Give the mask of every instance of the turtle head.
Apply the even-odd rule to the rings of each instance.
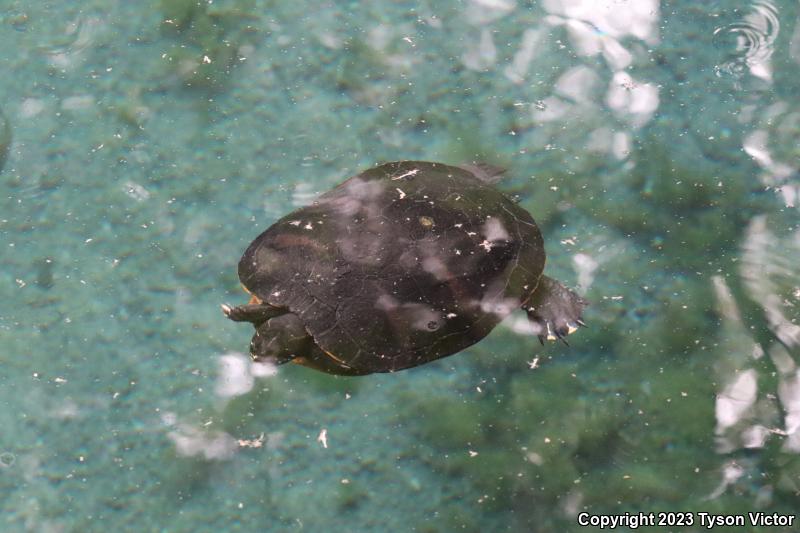
[[[267,361],[277,364],[282,364],[290,361],[296,357],[304,356],[309,349],[312,340],[306,331],[300,318],[292,313],[287,313],[262,322],[257,328],[250,342],[250,354],[254,361],[261,362]]]

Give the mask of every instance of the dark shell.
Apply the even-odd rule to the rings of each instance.
[[[527,301],[541,277],[545,261],[542,236],[531,215],[493,187],[480,169],[469,170],[437,163],[406,161],[384,164],[349,179],[318,198],[316,202],[282,218],[253,241],[239,263],[239,278],[250,292],[271,305],[287,308],[299,316],[319,347],[351,368],[372,372],[385,372],[412,367],[459,351],[483,338],[507,315]]]

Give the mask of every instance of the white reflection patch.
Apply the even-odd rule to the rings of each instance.
[[[422,304],[403,304],[403,311],[413,319],[412,328],[425,331],[436,331],[441,327],[442,319],[440,313],[433,309]]]
[[[749,369],[742,372],[731,381],[717,397],[715,409],[717,421],[717,432],[719,433],[736,424],[755,403],[757,392],[757,372],[753,369]]]
[[[578,253],[573,256],[573,265],[578,275],[578,285],[585,293],[592,284],[595,276],[595,272],[599,266],[599,262],[589,255],[584,253]]]
[[[507,316],[516,309],[520,307],[520,303],[518,299],[512,298],[486,298],[480,302],[480,308],[485,313],[491,313],[503,318]]]
[[[249,363],[250,358],[238,353],[233,353],[220,356],[218,360],[218,375],[215,387],[215,392],[219,397],[228,398],[245,394],[251,390],[254,383],[254,379],[250,372]]]
[[[484,26],[509,14],[516,8],[516,4],[514,0],[471,0],[468,5],[465,12],[467,20],[472,24],[476,26]]]
[[[430,273],[439,281],[444,281],[449,279],[452,277],[444,261],[436,255],[429,256],[426,256],[422,261],[422,266],[425,271]]]
[[[796,370],[780,381],[778,388],[778,395],[786,414],[784,418],[785,427],[785,431],[788,437],[784,443],[784,449],[795,453],[800,452],[800,370]]]
[[[386,294],[382,294],[377,298],[375,307],[383,311],[391,311],[399,307],[399,302],[395,298],[390,295]]]
[[[519,48],[513,58],[511,65],[505,68],[504,73],[507,78],[515,84],[519,84],[523,82],[527,76],[530,65],[536,54],[536,50],[544,34],[543,29],[527,29],[523,34]]]
[[[757,216],[750,222],[743,248],[741,273],[751,298],[763,307],[770,328],[785,345],[791,347],[800,345],[800,324],[795,323],[795,307],[798,302],[792,302],[793,295],[800,287],[800,270],[796,265],[800,264],[800,231],[796,229],[793,234],[780,238],[768,229],[766,216]]]
[[[332,198],[323,200],[321,203],[330,204],[335,211],[342,216],[349,217],[358,214],[364,214],[367,218],[379,216],[380,210],[375,204],[382,194],[384,187],[381,183],[365,181],[361,179],[354,178],[344,184],[345,194]]]
[[[482,227],[482,232],[488,242],[505,241],[509,240],[509,234],[502,222],[498,218],[489,217]]]
[[[168,438],[172,441],[179,455],[191,457],[196,456],[201,456],[208,460],[223,460],[232,458],[238,447],[237,440],[227,433],[219,431],[206,432],[194,427],[182,424],[175,430],[167,434]]]
[[[633,127],[641,127],[649,120],[658,107],[659,103],[658,88],[652,84],[638,82],[626,72],[616,72],[612,80],[606,98],[608,106],[620,116],[627,119]]]
[[[469,43],[467,51],[462,55],[462,62],[469,70],[481,71],[485,70],[494,65],[497,57],[497,51],[493,41],[492,33],[489,29],[485,28],[481,30],[480,39],[476,42]]]
[[[277,372],[277,366],[268,362],[253,362],[250,357],[240,353],[231,353],[223,355],[218,358],[218,373],[215,388],[215,394],[221,398],[227,399],[248,393],[253,388],[256,378],[274,376]]]
[[[651,44],[656,44],[658,40],[657,25],[660,17],[658,0],[640,0],[624,2],[598,2],[594,0],[543,0],[544,8],[553,15],[560,15],[567,18],[583,21],[591,25],[597,35],[611,37],[617,39],[628,35],[632,35]]]

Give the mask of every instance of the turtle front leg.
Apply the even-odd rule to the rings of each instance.
[[[567,345],[565,337],[577,330],[578,326],[585,326],[582,317],[582,311],[588,305],[587,301],[557,281],[543,275],[528,304],[524,307],[529,319],[533,324],[540,342],[544,344],[544,339],[551,340],[561,339]]]
[[[227,304],[221,304],[222,310],[226,317],[234,321],[241,322],[248,322],[252,323],[257,327],[269,319],[286,313],[285,309],[276,307],[265,303],[250,303],[233,307]]]

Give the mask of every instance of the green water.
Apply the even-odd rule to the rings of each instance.
[[[638,531],[703,531],[709,513],[745,516],[748,511],[793,516],[800,503],[800,133],[800,9],[796,1],[583,1],[271,2],[264,0],[0,1],[0,531],[477,531],[574,532],[588,516],[688,512],[692,525],[643,525]],[[235,268],[247,244],[274,221],[360,170],[397,159],[492,162],[510,169],[501,187],[533,214],[545,235],[549,273],[586,295],[588,328],[545,348],[524,331],[524,314],[512,315],[486,339],[458,355],[398,374],[339,379],[290,364],[262,377],[246,356],[252,328],[225,320],[218,304],[246,302]],[[798,526],[749,526],[714,531],[798,531]]]

